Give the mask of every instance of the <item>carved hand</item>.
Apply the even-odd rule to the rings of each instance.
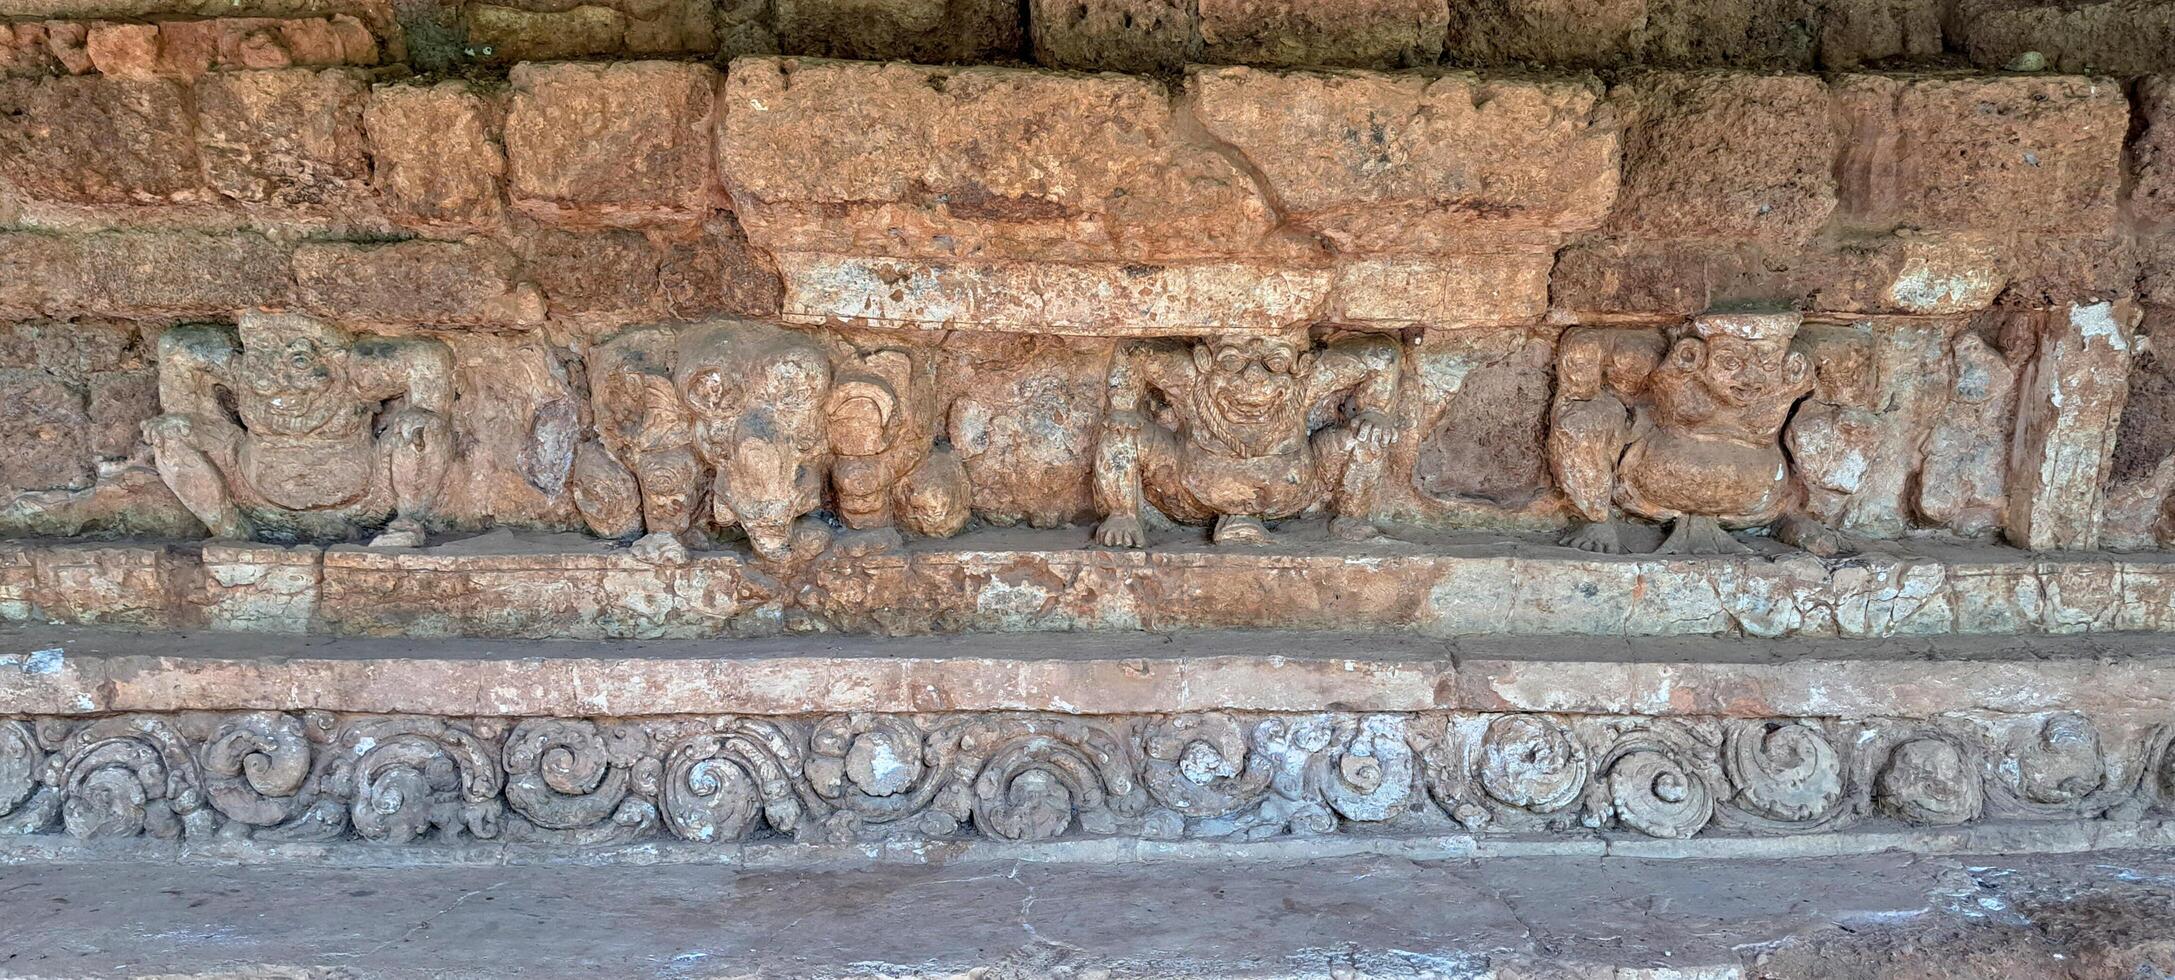
[[[155,446],[167,443],[185,443],[192,434],[193,428],[191,421],[187,416],[175,414],[165,414],[156,416],[141,423],[140,429],[146,442]]]

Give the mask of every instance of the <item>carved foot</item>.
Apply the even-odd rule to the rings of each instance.
[[[1211,534],[1212,543],[1220,545],[1265,545],[1273,540],[1264,522],[1259,518],[1248,515],[1221,515],[1216,521]]]
[[[1333,539],[1345,542],[1360,543],[1379,541],[1385,538],[1384,533],[1372,523],[1363,519],[1343,516],[1334,516],[1329,523],[1329,533]]]
[[[1750,553],[1752,549],[1722,528],[1715,518],[1706,516],[1683,516],[1675,520],[1667,537],[1656,550],[1657,554],[1721,555]]]
[[[903,537],[895,526],[879,527],[845,531],[838,534],[832,543],[833,550],[842,555],[850,557],[866,556],[896,551],[903,548]]]
[[[1849,536],[1808,517],[1794,515],[1783,518],[1774,525],[1773,533],[1775,539],[1823,558],[1836,557],[1855,553],[1858,549]]]
[[[1144,548],[1146,543],[1142,524],[1138,517],[1113,515],[1100,523],[1095,532],[1095,541],[1102,546],[1122,548]]]
[[[1613,521],[1603,522],[1586,523],[1570,531],[1560,540],[1561,544],[1583,551],[1606,554],[1620,554],[1626,551],[1622,542],[1620,525]]]
[[[426,533],[420,522],[407,518],[397,518],[367,544],[370,548],[421,548],[426,542]]]
[[[647,563],[661,565],[686,563],[690,557],[687,547],[677,536],[664,532],[652,532],[641,537],[630,546],[634,557]]]

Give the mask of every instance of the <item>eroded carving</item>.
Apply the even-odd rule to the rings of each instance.
[[[1549,443],[1550,466],[1581,525],[1564,542],[1586,550],[1615,553],[1625,550],[1616,516],[1619,512],[1671,525],[1660,550],[1665,553],[1724,554],[1750,550],[1728,531],[1772,526],[1776,538],[1824,555],[1844,550],[1841,536],[1794,509],[1802,494],[1784,450],[1782,432],[1794,405],[1814,387],[1812,363],[1791,345],[1802,318],[1794,314],[1709,314],[1695,318],[1668,341],[1648,331],[1593,329],[1571,331],[1562,341]]]
[[[1906,737],[1892,748],[1875,781],[1876,802],[1886,811],[1912,824],[1955,825],[1975,820],[1984,808],[1985,794],[1976,753],[1965,741],[1948,733],[1929,730]]]
[[[1359,336],[1315,346],[1296,334],[1140,344],[1120,351],[1109,376],[1109,410],[1098,440],[1094,473],[1096,504],[1104,517],[1095,534],[1099,544],[1117,547],[1144,547],[1144,507],[1183,524],[1211,524],[1215,543],[1261,543],[1269,539],[1266,522],[1326,512],[1334,535],[1352,541],[1378,537],[1372,514],[1385,451],[1394,436],[1400,353],[1395,339]]]
[[[246,313],[235,332],[210,327],[174,329],[159,338],[159,398],[161,413],[141,427],[163,480],[216,538],[342,541],[369,531],[374,547],[419,547],[455,453],[448,417],[454,399],[452,353],[439,341],[420,338],[357,338],[308,316]]]

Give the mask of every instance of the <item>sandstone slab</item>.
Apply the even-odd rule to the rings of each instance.
[[[1024,32],[1024,6],[1006,0],[775,0],[774,11],[779,50],[787,54],[863,60],[890,60],[926,63],[973,62],[1002,57],[1020,50]]]
[[[361,74],[337,70],[287,69],[268,71],[218,73],[195,86],[197,112],[195,136],[209,183],[220,194],[240,200],[297,206],[334,204],[344,191],[361,186],[369,176],[369,163],[363,135],[363,114],[368,88]]]
[[[1341,0],[1331,3],[1284,0],[1199,0],[1198,25],[1205,61],[1273,66],[1389,68],[1431,66],[1441,57],[1445,29],[1450,17],[1449,6],[1437,0]]]
[[[1660,238],[1704,238],[1804,242],[1823,227],[1835,206],[1834,164],[1838,146],[1826,84],[1813,77],[1659,73],[1640,76],[1611,90],[1610,101],[1624,119],[1624,178],[1610,225],[1618,230]]]
[[[294,255],[297,301],[303,309],[341,320],[446,324],[532,324],[542,320],[545,302],[535,286],[522,280],[517,259],[506,249],[483,238],[460,242],[413,241],[381,245],[315,243],[299,246]]]
[[[530,64],[517,67],[512,76],[514,88],[505,126],[508,185],[516,203],[537,216],[599,219],[696,212],[710,205],[712,183],[710,140],[716,72],[704,66],[659,62],[632,62],[612,65]]]
[[[497,214],[505,160],[495,138],[496,128],[490,106],[466,85],[442,82],[435,86],[385,85],[374,88],[363,117],[373,162],[373,183],[419,221],[463,224],[489,220]]]
[[[160,79],[137,81],[92,77],[0,80],[0,171],[29,197],[72,203],[113,204],[167,201],[186,198],[203,187],[185,89],[173,81]]]

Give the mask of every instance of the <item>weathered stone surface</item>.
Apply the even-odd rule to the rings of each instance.
[[[1814,77],[1737,74],[1652,74],[1613,87],[1609,97],[1624,127],[1624,175],[1610,227],[1622,232],[1653,237],[1804,242],[1821,229],[1835,207],[1834,166],[1839,141],[1829,114],[1830,101],[1826,85]]]
[[[1203,55],[1208,62],[1287,66],[1340,66],[1382,69],[1433,65],[1441,56],[1449,6],[1439,0],[1342,0],[1332,3],[1311,3],[1300,0],[1197,0]]]
[[[627,230],[591,230],[571,232],[540,225],[525,236],[521,263],[525,272],[540,288],[553,314],[561,316],[600,313],[628,314],[638,317],[650,311],[658,298],[660,253],[643,233]]]
[[[1844,215],[1849,221],[1878,229],[1906,226],[1934,230],[2094,233],[2110,228],[2114,220],[2129,107],[2120,86],[2103,79],[2061,76],[1958,79],[1920,79],[1857,75],[1840,78],[1834,89],[1850,130],[1838,170]]]
[[[1543,240],[1599,225],[1615,197],[1618,180],[1618,133],[1595,88],[1575,83],[1482,80],[1460,75],[1431,78],[1407,75],[1272,73],[1240,68],[1198,69],[1188,78],[1191,107],[1208,131],[1233,146],[1257,167],[1287,218],[1354,252],[1440,252],[1479,239]]]
[[[195,79],[212,70],[274,69],[292,67],[368,66],[380,63],[380,41],[368,25],[352,14],[342,13],[327,17],[274,18],[224,17],[213,20],[171,20],[158,23],[92,22],[88,27],[83,49],[95,71],[110,76],[137,79],[160,77]]]
[[[866,256],[1151,261],[1263,253],[1276,218],[1246,172],[1215,148],[1185,139],[1171,116],[1165,89],[1151,80],[1110,75],[1071,76],[993,68],[943,69],[744,58],[727,77],[720,165],[751,243],[768,250]]]
[[[2139,216],[2159,221],[2175,221],[2175,75],[2163,75],[2141,81],[2137,90],[2138,114],[2144,121],[2144,129],[2130,147],[2135,175],[2129,205]]]
[[[1010,0],[773,0],[779,50],[786,54],[864,60],[889,60],[931,63],[982,61],[1011,54],[1022,48],[1024,8]]]
[[[2110,471],[2118,423],[2122,416],[2132,358],[2136,312],[2129,304],[2102,303],[2046,314],[2037,354],[2022,376],[2009,479],[2010,493],[2007,533],[2012,541],[2026,548],[2090,550],[2098,546],[2104,505],[2102,491]]]
[[[1648,0],[1644,36],[1644,59],[1650,64],[1687,67],[1724,66],[1733,68],[1808,69],[1814,65],[1818,0]]]
[[[538,323],[545,313],[543,297],[534,285],[522,280],[518,260],[504,248],[483,238],[462,242],[412,241],[392,244],[308,243],[297,248],[294,256],[297,302],[303,309],[340,320],[396,323],[524,325]]]
[[[293,292],[289,250],[284,245],[254,234],[197,234],[182,232],[119,232],[85,236],[79,240],[78,290],[84,310],[121,314],[230,315],[238,311],[286,304]]]
[[[373,90],[364,117],[374,169],[373,184],[396,200],[407,213],[424,222],[472,223],[488,221],[498,213],[500,182],[506,163],[494,137],[496,126],[490,106],[468,86],[451,81],[427,87],[414,85],[380,85]]]
[[[730,215],[718,215],[699,227],[654,233],[662,250],[659,299],[670,318],[688,319],[711,315],[770,317],[780,315],[784,288],[777,270],[768,256],[753,250],[739,223]]]
[[[1636,58],[1649,7],[1648,0],[1468,0],[1450,4],[1446,54],[1455,63],[1486,65],[1529,63],[1571,66],[1615,65]]]
[[[1728,305],[1788,303],[1835,313],[1949,314],[1987,309],[2011,284],[2010,276],[2033,269],[2032,256],[2048,257],[2050,242],[2038,239],[2013,248],[2003,241],[1972,235],[1895,235],[1804,246],[1655,241],[1635,237],[1587,238],[1561,250],[1550,282],[1552,306],[1576,316],[1603,319],[1626,315],[1687,315]],[[2058,263],[2046,281],[2071,282],[2076,275]]]
[[[782,317],[791,322],[818,324],[836,319],[888,326],[1116,336],[1146,336],[1253,330],[1300,325],[1318,320],[1330,288],[1330,271],[1234,263],[1203,263],[1178,265],[1044,264],[1021,262],[922,262],[786,252],[776,254],[785,289]]]
[[[2094,0],[2075,4],[2030,0],[2011,2],[1966,1],[1957,3],[1950,15],[1952,46],[1965,52],[1973,64],[1990,69],[2006,68],[2028,52],[2037,52],[2048,67],[2067,72],[2107,72],[2127,75],[2163,71],[2175,66],[2169,52],[2175,45],[2175,11],[2162,4],[2132,0]]]
[[[610,219],[698,211],[709,206],[712,187],[710,137],[716,72],[706,66],[657,62],[609,64],[524,64],[511,75],[514,89],[504,130],[510,190],[518,206],[541,217]]]
[[[1527,322],[1538,319],[1547,309],[1549,274],[1555,260],[1549,252],[1471,253],[1416,259],[1362,258],[1339,261],[1334,270],[1332,302],[1337,322],[1369,325],[1455,327]]]
[[[281,70],[220,73],[203,79],[195,88],[197,112],[195,136],[209,182],[220,194],[243,201],[304,205],[332,203],[345,188],[360,185],[369,175],[369,161],[361,128],[368,89],[362,76],[349,71]]]
[[[503,64],[537,61],[569,60],[617,54],[623,52],[629,19],[622,11],[587,3],[564,10],[532,10],[478,2],[465,8],[468,46],[488,61]]]
[[[1030,0],[1027,10],[1035,62],[1053,68],[1149,73],[1174,71],[1190,60],[1197,43],[1193,3],[1175,0]]]
[[[1545,450],[1556,351],[1552,336],[1489,330],[1432,334],[1407,352],[1417,384],[1410,394],[1406,443],[1411,444],[1410,483],[1420,494],[1435,501],[1473,501],[1503,509],[1521,508],[1546,498],[1552,489]]]
[[[973,508],[984,522],[1006,526],[1022,523],[1042,529],[1084,521],[1091,517],[1090,466],[1113,347],[1106,341],[1068,341],[1015,336],[986,336],[946,345],[958,360],[944,379],[956,391],[945,434],[963,464],[971,483]]]
[[[147,203],[185,198],[203,187],[185,89],[168,80],[129,81],[99,77],[0,80],[0,173],[32,198],[87,204]]]
[[[1864,64],[1893,59],[1923,60],[1943,53],[1942,4],[1928,0],[1826,0],[1821,5],[1818,58],[1821,66],[1828,69],[1849,69]]]

